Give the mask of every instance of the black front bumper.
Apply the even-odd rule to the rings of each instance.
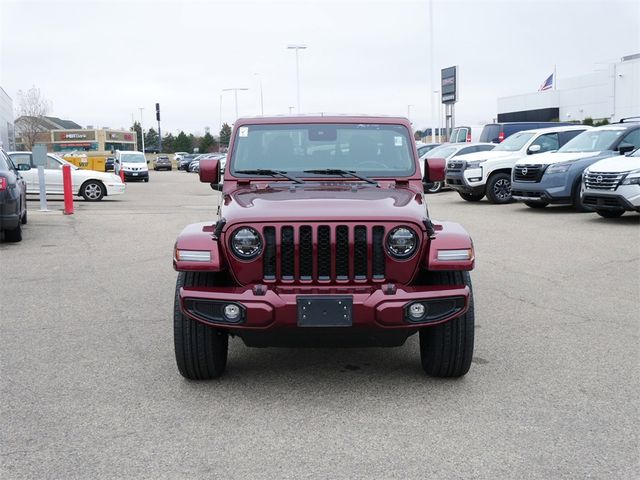
[[[466,184],[464,177],[464,170],[459,170],[451,171],[447,170],[445,180],[446,186],[447,186],[459,192],[465,193],[476,194],[485,194],[485,185],[477,186],[473,187]]]
[[[588,193],[582,197],[582,202],[584,206],[595,210],[620,210],[622,209],[628,211],[640,211],[640,209],[631,204],[623,195],[600,195]]]
[[[143,180],[149,177],[149,175],[148,171],[130,172],[124,171],[125,180]]]

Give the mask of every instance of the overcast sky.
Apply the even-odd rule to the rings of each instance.
[[[265,114],[283,114],[296,104],[295,53],[285,47],[293,42],[309,46],[300,54],[301,112],[407,114],[407,105],[411,103],[411,119],[417,129],[431,123],[431,102],[429,84],[429,1],[190,1],[0,1],[0,83],[17,105],[18,91],[36,85],[53,106],[50,114],[88,125],[130,127],[133,113],[138,120],[143,106],[145,129],[154,124],[154,102],[161,102],[163,131],[203,133],[207,125],[216,133],[220,125],[219,106],[221,88],[245,87],[251,90],[237,94],[239,115],[260,114],[260,78],[263,85]],[[529,1],[433,0],[434,78],[438,82],[440,68],[459,65],[460,100],[456,107],[456,123],[476,124],[492,120],[496,115],[496,98],[535,91],[556,65],[559,80],[605,67],[597,62],[617,61],[622,56],[640,52],[640,0]],[[223,93],[223,121],[233,122],[235,114],[233,92]]]

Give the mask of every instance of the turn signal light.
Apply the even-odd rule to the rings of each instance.
[[[177,249],[175,251],[175,259],[178,261],[206,262],[211,262],[211,252],[209,251],[182,250]]]
[[[0,177],[0,191],[3,191],[7,189],[7,179],[4,177]]]
[[[473,259],[473,249],[455,249],[450,250],[438,250],[437,255],[437,261],[467,261]]]

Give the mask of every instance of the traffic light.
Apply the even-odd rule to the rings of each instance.
[[[160,121],[160,104],[158,103],[155,104],[156,110],[156,120],[159,121]]]

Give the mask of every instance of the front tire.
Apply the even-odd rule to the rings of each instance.
[[[625,210],[621,209],[618,209],[614,210],[596,210],[597,214],[604,218],[618,218],[624,214]]]
[[[580,183],[578,183],[574,186],[573,201],[573,205],[576,211],[581,213],[590,212],[591,210],[582,203]]]
[[[21,219],[21,224],[27,224],[28,219],[27,214],[27,210],[25,207],[25,211],[24,214]]]
[[[177,367],[182,376],[191,380],[206,380],[217,378],[222,375],[226,368],[228,351],[228,333],[224,331],[193,320],[183,315],[180,308],[179,295],[180,288],[184,286],[211,286],[216,284],[215,274],[202,272],[180,272],[177,277],[174,305],[174,345]]]
[[[443,187],[443,183],[441,182],[433,182],[425,185],[425,189],[426,193],[432,194],[437,193],[441,191]]]
[[[506,204],[512,202],[511,187],[511,179],[509,175],[505,173],[496,173],[489,178],[486,189],[486,195],[489,202],[495,204]]]
[[[480,194],[468,193],[462,192],[458,192],[461,198],[469,202],[476,202],[480,201],[484,197],[484,193]]]
[[[475,324],[473,294],[469,272],[453,271],[444,271],[442,272],[431,272],[434,284],[445,285],[466,285],[470,288],[469,305],[467,312],[463,315],[447,322],[430,327],[421,328],[419,334],[422,369],[428,374],[435,377],[462,377],[469,371],[473,355],[474,343],[474,332]]]
[[[102,200],[105,194],[105,189],[104,185],[100,182],[91,180],[82,185],[80,194],[85,199],[83,200],[93,202]]]

